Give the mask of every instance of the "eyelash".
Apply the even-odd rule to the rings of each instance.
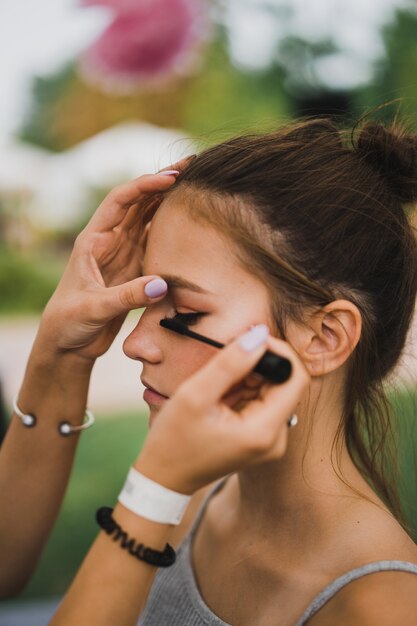
[[[193,313],[182,313],[176,312],[173,317],[166,316],[165,319],[172,319],[176,321],[180,322],[187,326],[191,326],[197,324],[200,318],[207,314],[203,312]]]

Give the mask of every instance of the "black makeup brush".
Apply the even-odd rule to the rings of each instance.
[[[285,382],[290,377],[292,369],[291,362],[287,359],[276,354],[268,350],[262,357],[252,371],[263,376],[270,381],[277,384]],[[225,344],[218,342],[191,330],[184,324],[174,319],[168,319],[166,318],[159,321],[161,326],[167,329],[207,344],[217,348],[223,348]]]

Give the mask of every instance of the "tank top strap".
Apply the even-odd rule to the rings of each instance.
[[[362,577],[374,573],[384,571],[402,571],[417,574],[417,565],[413,563],[405,561],[387,560],[367,564],[349,571],[336,579],[315,597],[296,624],[295,626],[303,626],[314,615],[339,591],[349,583]]]
[[[192,541],[192,538],[196,532],[209,502],[213,496],[221,490],[230,476],[228,475],[222,478],[210,489],[197,513],[190,530],[186,537],[190,541]]]
[[[367,564],[349,571],[336,579],[328,585],[314,598],[295,625],[296,626],[303,626],[339,591],[349,583],[362,577],[374,573],[384,571],[402,571],[417,574],[417,564],[405,561],[389,560],[385,560]],[[191,547],[193,538],[198,528],[208,504],[212,497],[222,489],[230,475],[219,480],[211,489],[210,489],[201,506],[195,518],[192,526],[180,547],[180,552],[183,552],[183,562],[189,579],[193,581],[193,589],[194,587],[194,576],[192,572],[191,557]],[[228,625],[221,621],[218,617],[213,615],[216,620],[216,624]],[[200,604],[203,604],[197,591],[196,592]]]

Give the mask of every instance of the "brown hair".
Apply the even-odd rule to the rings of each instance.
[[[417,285],[417,247],[412,227],[409,223],[405,205],[417,199],[417,140],[396,126],[388,128],[372,122],[347,134],[340,131],[331,120],[316,118],[291,125],[270,134],[240,136],[210,148],[199,154],[181,174],[170,194],[191,192],[192,202],[187,203],[194,217],[207,220],[236,240],[246,266],[271,288],[273,315],[280,333],[284,338],[287,319],[302,321],[306,307],[321,307],[340,296],[354,302],[361,313],[363,326],[360,341],[351,355],[344,401],[344,413],[333,447],[344,434],[351,455],[355,463],[400,521],[404,523],[395,487],[395,449],[390,446],[392,431],[389,406],[381,383],[399,359],[413,314]]]

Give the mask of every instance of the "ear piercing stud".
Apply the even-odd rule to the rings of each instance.
[[[288,427],[291,428],[296,426],[298,422],[298,416],[295,414],[293,414],[290,418],[287,423]]]

